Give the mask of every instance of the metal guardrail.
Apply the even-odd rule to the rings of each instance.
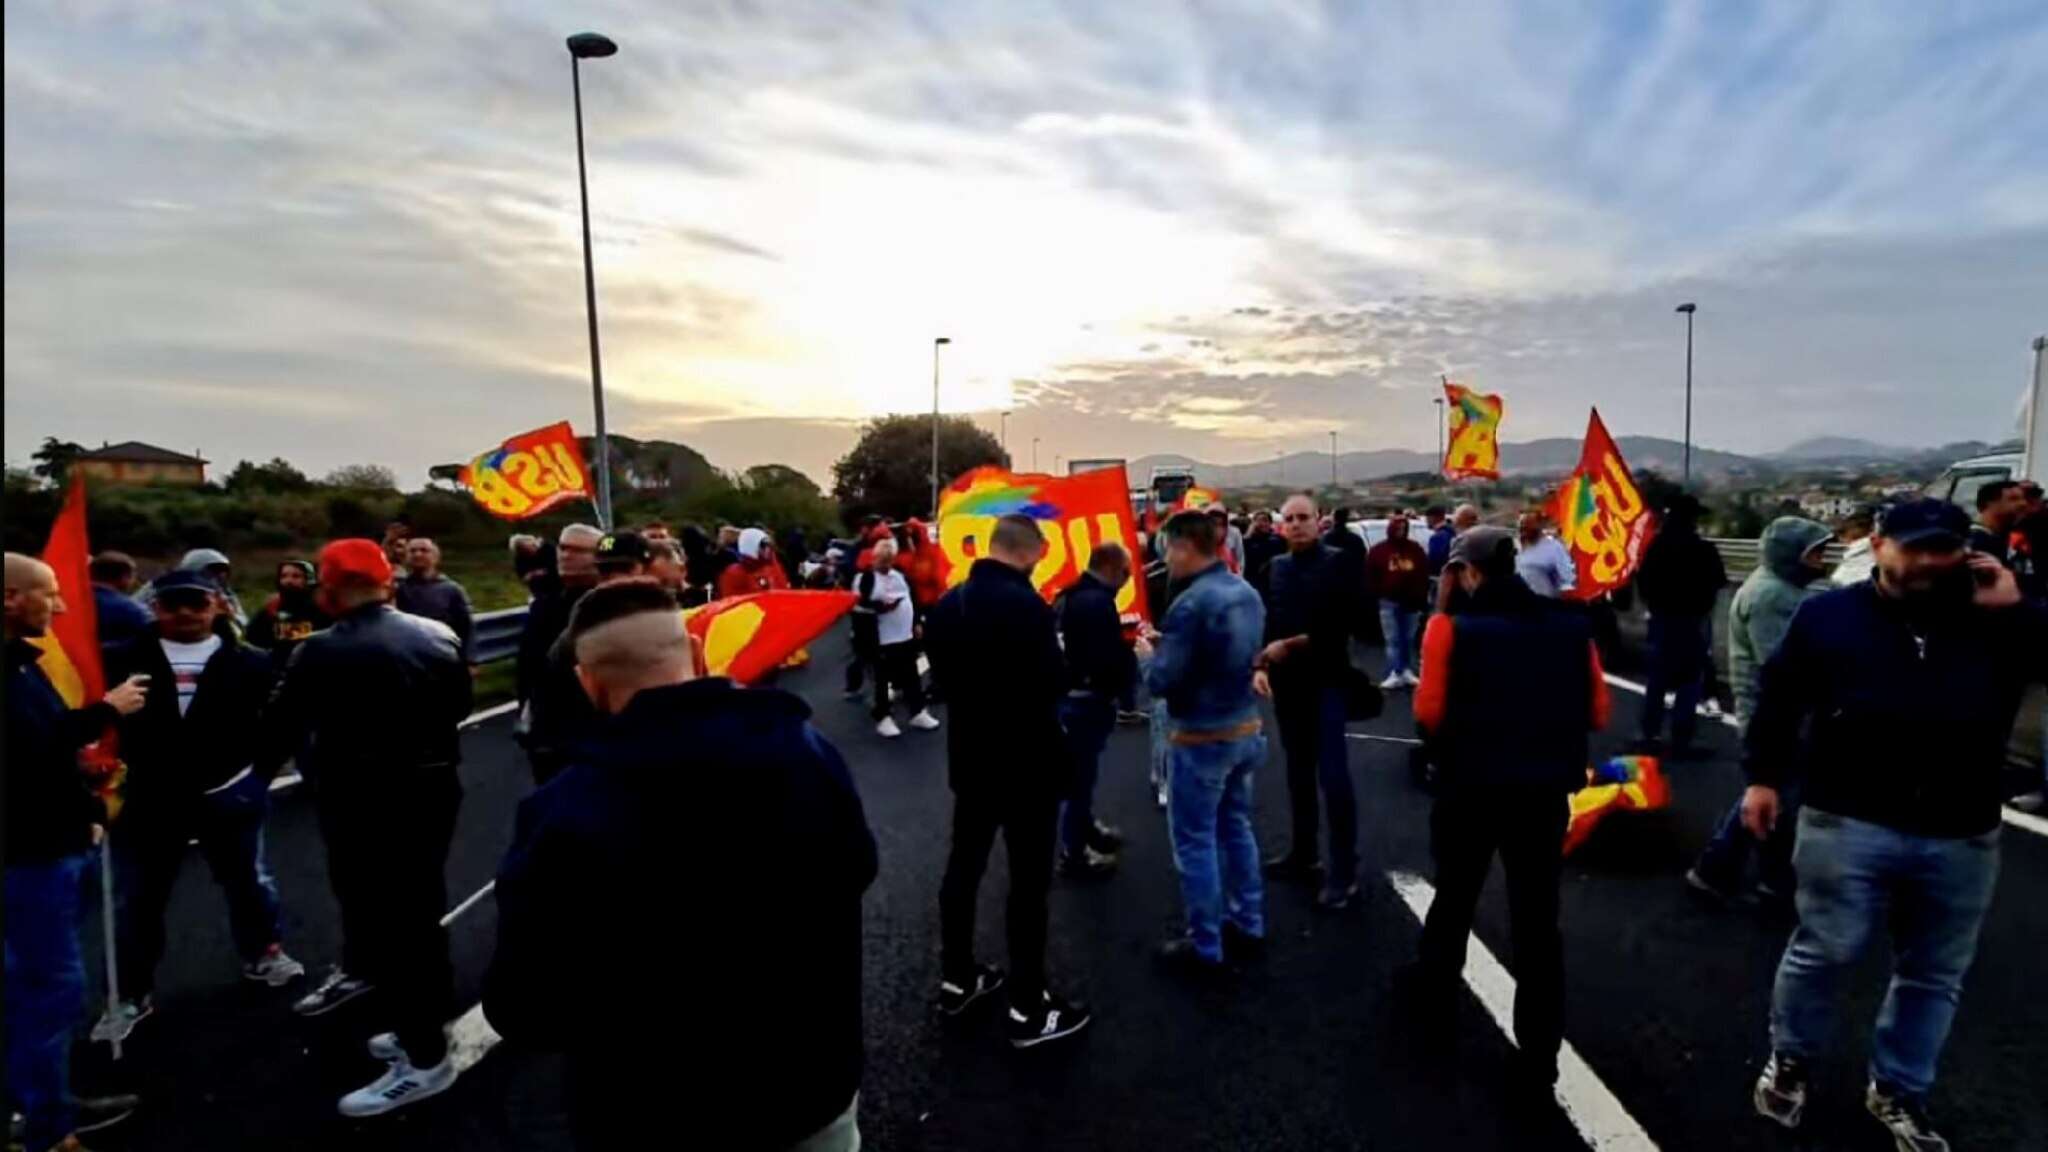
[[[473,658],[476,664],[486,664],[514,658],[517,653],[519,638],[524,629],[528,613],[527,607],[521,607],[477,614],[474,619],[474,629],[472,638]]]
[[[1714,545],[1720,554],[1730,582],[1739,583],[1760,565],[1760,541],[1755,539],[1708,538],[1708,542]],[[1829,568],[1839,565],[1845,553],[1845,546],[1832,540],[1826,547],[1825,558]]]

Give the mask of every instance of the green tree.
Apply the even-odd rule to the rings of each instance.
[[[290,493],[310,491],[314,486],[313,481],[302,472],[281,458],[274,458],[265,465],[246,460],[240,461],[225,479],[225,487],[230,493]]]
[[[370,464],[358,464],[341,467],[331,472],[322,481],[327,487],[372,492],[394,492],[398,491],[395,474],[386,466]]]
[[[745,487],[757,491],[786,491],[814,498],[822,497],[822,493],[818,485],[803,473],[789,466],[780,464],[763,464],[747,468],[742,477]]]
[[[930,514],[931,417],[922,415],[890,415],[868,422],[854,448],[834,465],[834,496],[847,523],[852,524],[871,512],[898,518]],[[968,470],[985,465],[1007,466],[1007,458],[997,438],[964,417],[941,417],[939,429],[939,472],[942,485]]]
[[[31,456],[34,474],[54,485],[62,485],[68,477],[69,468],[78,456],[87,451],[83,446],[73,442],[59,440],[54,437],[46,437],[41,445]]]

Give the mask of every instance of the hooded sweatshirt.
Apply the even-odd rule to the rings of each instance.
[[[1822,571],[1803,564],[1803,557],[1832,537],[1830,530],[1818,522],[1798,517],[1781,517],[1768,524],[1760,540],[1761,562],[1737,590],[1729,612],[1730,679],[1739,720],[1746,724],[1756,705],[1759,669],[1777,650],[1800,603],[1827,588]]]
[[[742,530],[739,541],[739,559],[724,570],[719,576],[717,590],[719,599],[790,587],[781,565],[771,558],[765,560],[758,558],[759,551],[770,539],[765,531],[755,528]]]

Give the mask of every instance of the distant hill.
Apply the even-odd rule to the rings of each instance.
[[[1973,440],[1923,448],[1908,448],[1881,444],[1859,438],[1830,436],[1802,440],[1769,457],[1772,461],[1791,466],[1877,464],[1908,465],[1945,464],[1959,459],[2017,447],[2012,444],[1996,444]]]
[[[1281,484],[1292,485],[1324,484],[1330,480],[1331,466],[1329,453],[1303,452],[1277,459],[1246,464],[1216,465],[1177,455],[1151,455],[1130,461],[1127,467],[1133,483],[1143,485],[1155,466],[1193,467],[1198,483],[1208,487],[1233,488]],[[1340,483],[1356,483],[1415,473],[1434,474],[1438,462],[1432,453],[1393,449],[1338,454],[1336,475]],[[1561,475],[1576,467],[1583,443],[1574,437],[1502,444],[1502,470],[1507,475]],[[1654,437],[1623,436],[1616,443],[1632,468],[1676,475],[1683,467],[1683,442]],[[1694,472],[1709,478],[1771,471],[1768,461],[1695,446],[1693,453]]]

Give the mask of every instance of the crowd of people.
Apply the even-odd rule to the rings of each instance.
[[[1006,1042],[1022,1050],[1068,1041],[1094,1019],[1047,971],[1048,893],[1056,879],[1112,874],[1124,836],[1095,817],[1099,762],[1119,720],[1150,721],[1155,782],[1181,887],[1182,926],[1157,946],[1158,963],[1184,979],[1224,987],[1266,949],[1265,885],[1303,885],[1331,916],[1359,900],[1359,815],[1345,728],[1407,690],[1429,772],[1437,894],[1400,986],[1405,1004],[1446,1028],[1478,897],[1495,854],[1505,869],[1517,977],[1515,1086],[1547,1100],[1557,1079],[1566,985],[1558,902],[1567,795],[1585,784],[1590,737],[1607,723],[1610,606],[1573,599],[1573,559],[1536,512],[1495,528],[1472,506],[1390,516],[1376,541],[1304,493],[1237,522],[1222,506],[1173,513],[1135,556],[1113,540],[1094,547],[1082,578],[1049,603],[1031,580],[1048,546],[1038,520],[1002,516],[967,574],[950,584],[928,526],[871,519],[818,554],[760,528],[570,528],[511,540],[511,563],[530,594],[517,660],[518,734],[535,776],[497,881],[498,939],[482,1010],[506,1039],[567,1052],[570,1120],[582,1147],[621,1144],[668,1074],[633,1055],[648,1006],[605,941],[664,901],[686,900],[700,935],[663,950],[673,988],[759,990],[691,1005],[692,1024],[717,1050],[692,1091],[748,1123],[750,1146],[841,1152],[859,1147],[861,897],[878,872],[877,845],[846,762],[793,693],[706,677],[677,608],[796,586],[853,591],[846,693],[859,700],[870,677],[878,736],[946,727],[952,848],[935,886],[942,936],[936,1010],[954,1020],[994,1002]],[[133,1111],[133,1097],[81,1095],[67,1082],[71,1039],[84,1013],[82,881],[114,813],[79,754],[111,729],[128,768],[113,844],[120,998],[102,1025],[122,1034],[150,1017],[172,885],[193,842],[223,894],[243,979],[281,990],[306,974],[288,951],[262,834],[273,782],[290,766],[311,786],[342,926],[342,956],[291,1007],[318,1017],[366,996],[382,1075],[337,1102],[343,1116],[372,1117],[442,1094],[455,1082],[444,868],[461,802],[459,726],[471,710],[475,617],[432,541],[393,531],[278,564],[274,594],[249,615],[233,595],[229,557],[201,548],[140,588],[134,559],[102,552],[90,567],[109,691],[82,709],[67,708],[32,646],[66,607],[46,564],[7,554],[7,1081],[26,1147],[77,1150],[79,1135]],[[1910,500],[1846,534],[1870,557],[1867,579],[1828,578],[1829,527],[1795,517],[1773,521],[1727,615],[1730,686],[1749,779],[1685,881],[1718,903],[1789,902],[1799,918],[1777,973],[1758,1112],[1797,1127],[1847,970],[1881,932],[1890,935],[1894,976],[1876,1029],[1866,1105],[1905,1149],[1943,1149],[1925,1105],[1996,876],[2005,746],[2025,686],[2048,676],[2048,611],[2039,487],[2000,482],[1979,493],[1977,523],[1943,501]],[[1648,687],[1637,750],[1692,755],[1725,570],[1689,496],[1664,507],[1634,586],[1649,615]],[[1006,970],[975,955],[977,893],[998,833],[1007,848]],[[1261,854],[1251,784],[1267,756],[1277,734],[1290,807],[1284,851]],[[1146,581],[1151,621],[1122,619],[1116,596],[1132,580]],[[1385,649],[1377,680],[1354,657],[1368,638]],[[722,880],[672,892],[676,875]]]

